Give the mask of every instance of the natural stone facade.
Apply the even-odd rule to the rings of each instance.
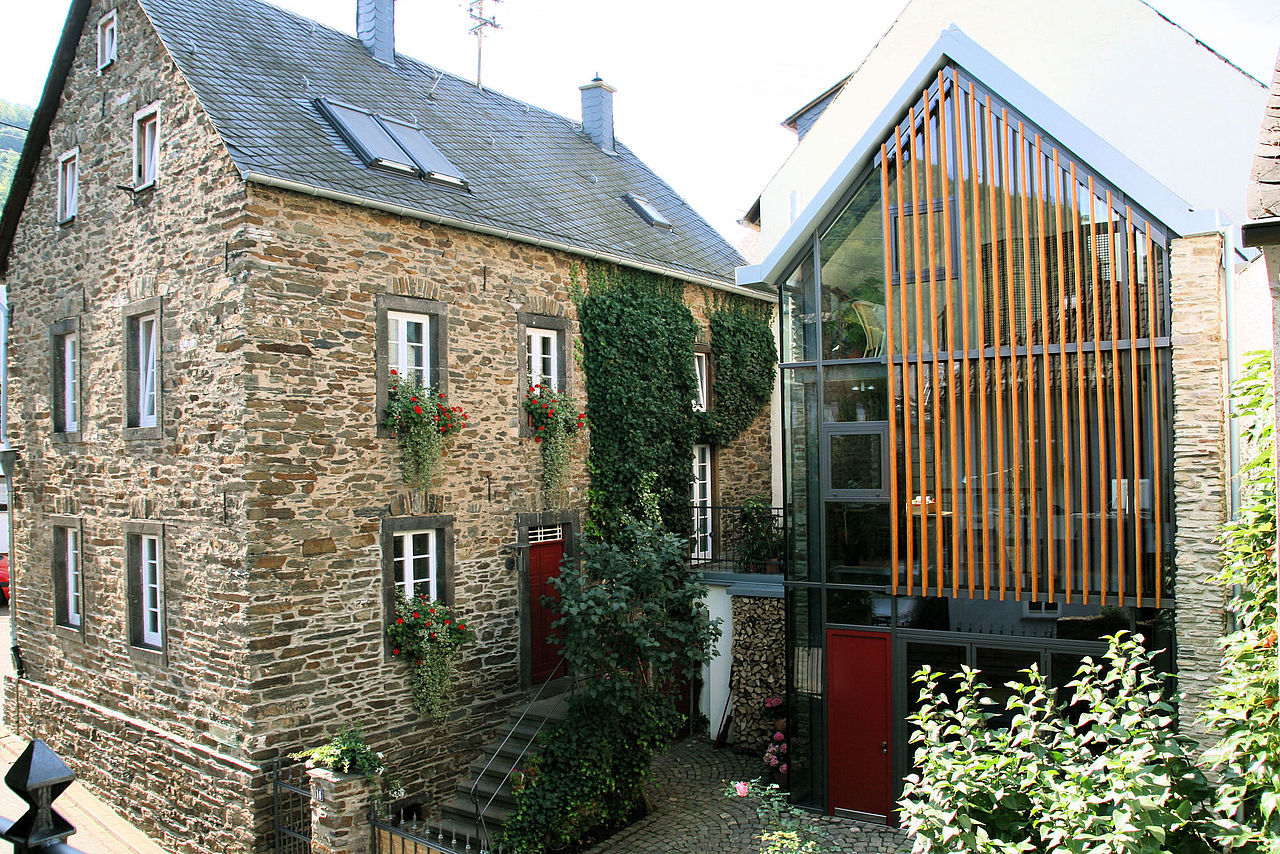
[[[11,256],[11,431],[21,453],[14,489],[14,614],[27,675],[6,685],[6,721],[21,733],[42,736],[90,783],[173,852],[265,852],[269,847],[272,758],[325,741],[341,724],[358,723],[410,791],[434,800],[447,792],[523,685],[521,553],[516,548],[518,516],[543,511],[538,446],[521,432],[518,314],[563,318],[569,354],[578,330],[569,287],[582,260],[570,254],[242,182],[206,116],[136,2],[94,3],[88,20],[116,7],[122,58],[99,75],[92,26],[86,28]],[[385,643],[383,521],[406,515],[449,520],[453,598],[480,635],[460,658],[459,708],[443,724],[424,721],[412,708],[405,664],[389,656]],[[445,376],[451,401],[470,413],[469,425],[449,446],[430,490],[410,490],[400,481],[396,440],[379,434],[375,381],[376,303],[381,294],[418,297],[447,304]],[[162,303],[159,439],[126,437],[123,310],[154,296]],[[159,652],[131,647],[125,562],[127,522],[162,525],[165,645]],[[79,442],[52,432],[50,325],[78,318],[83,407]],[[56,628],[51,523],[56,515],[82,525],[83,631]],[[768,417],[766,413],[716,460],[723,498],[768,491]],[[133,114],[154,101],[162,103],[160,176],[155,190],[129,193]],[[79,214],[69,226],[54,224],[57,155],[80,146]],[[578,444],[571,467],[568,509],[579,513],[586,501],[585,443]],[[689,284],[688,301],[694,310],[710,301],[710,288]],[[569,392],[584,400],[581,371],[570,364]]]
[[[1226,411],[1226,373],[1225,284],[1222,271],[1223,240],[1218,233],[1173,240],[1171,253],[1172,365],[1174,395],[1174,479],[1175,515],[1177,671],[1181,696],[1180,722],[1183,732],[1204,741],[1209,737],[1198,720],[1209,699],[1221,660],[1217,644],[1225,628],[1224,591],[1211,580],[1221,567],[1217,538],[1228,513],[1227,430],[1223,419]]]

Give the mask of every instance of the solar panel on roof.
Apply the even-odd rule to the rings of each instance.
[[[427,177],[460,184],[465,183],[465,176],[445,156],[418,127],[394,118],[378,115],[376,119],[412,159]]]
[[[317,100],[317,105],[339,132],[368,165],[386,168],[414,175],[418,174],[419,170],[412,160],[371,113],[322,98]]]

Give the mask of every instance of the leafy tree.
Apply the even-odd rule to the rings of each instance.
[[[1027,669],[1025,682],[1008,684],[1013,690],[1006,707],[1013,720],[1007,729],[997,725],[978,672],[966,667],[958,677],[953,706],[940,690],[938,675],[925,668],[915,677],[923,686],[921,711],[910,719],[917,728],[912,737],[919,773],[909,775],[900,804],[916,852],[966,852],[970,854],[1012,854],[1016,852],[1131,852],[1135,854],[1210,852],[1207,835],[1211,828],[1210,786],[1191,758],[1189,741],[1175,733],[1175,711],[1164,697],[1163,682],[1139,636],[1114,635],[1104,664],[1087,658],[1070,684],[1072,703],[1064,708],[1036,668]]]
[[[1219,742],[1204,756],[1219,779],[1217,809],[1223,818],[1219,841],[1232,851],[1280,853],[1280,707],[1278,698],[1276,538],[1276,483],[1274,387],[1270,353],[1251,353],[1243,375],[1233,388],[1245,446],[1254,449],[1253,459],[1241,468],[1241,505],[1234,519],[1224,527],[1223,548],[1224,567],[1218,581],[1239,591],[1229,604],[1237,628],[1223,640],[1224,656],[1220,682],[1204,720],[1221,735]]]

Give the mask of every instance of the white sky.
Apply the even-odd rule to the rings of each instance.
[[[580,118],[579,86],[598,73],[615,88],[615,124],[618,136],[735,244],[742,234],[735,224],[791,150],[795,137],[778,123],[855,68],[905,5],[903,0],[635,0],[487,0],[486,14],[496,17],[502,28],[486,36],[483,80],[488,87],[573,118]],[[1280,3],[1275,0],[1149,0],[1152,5],[1261,80],[1269,83],[1280,44]],[[70,0],[0,0],[5,25],[0,38],[0,98],[34,106],[38,101]],[[476,53],[464,0],[397,0],[397,50],[467,78],[474,78]],[[275,0],[280,5],[344,31],[353,32],[356,0]]]

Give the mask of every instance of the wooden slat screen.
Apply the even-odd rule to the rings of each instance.
[[[950,66],[924,92],[880,150],[884,240],[886,356],[893,413],[888,438],[895,455],[889,482],[893,591],[910,595],[961,595],[1102,604],[1161,605],[1166,596],[1164,567],[1172,534],[1169,496],[1169,343],[1165,248],[1162,230],[1060,146]]]

